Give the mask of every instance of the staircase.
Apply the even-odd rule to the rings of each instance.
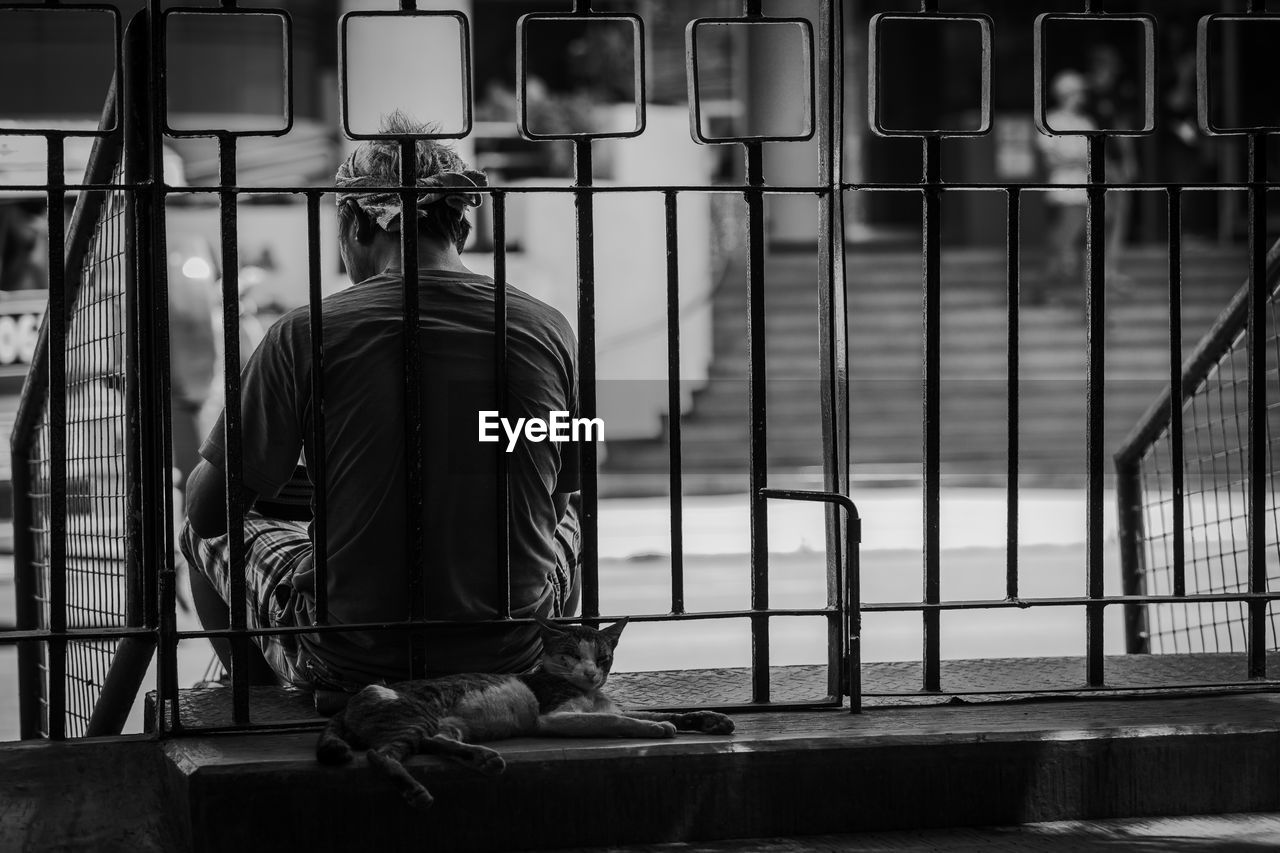
[[[918,482],[922,457],[922,314],[920,252],[852,249],[847,256],[851,453],[854,481]],[[1008,400],[1006,272],[1004,252],[997,249],[944,249],[941,261],[941,464],[945,485],[1004,485],[1007,469]],[[1020,483],[1033,486],[1073,486],[1085,483],[1085,323],[1082,288],[1072,293],[1053,293],[1040,305],[1024,301],[1020,311],[1018,404]],[[771,486],[820,487],[822,466],[817,307],[820,278],[816,254],[774,252],[767,260],[766,271],[767,432]],[[1131,248],[1119,264],[1120,278],[1109,284],[1105,344],[1104,450],[1108,459],[1169,377],[1168,268],[1163,246]],[[715,294],[711,377],[681,421],[684,492],[690,494],[745,490],[749,442],[745,270],[732,268]],[[1246,276],[1246,257],[1241,248],[1184,248],[1182,318],[1184,355],[1200,339]],[[603,494],[659,494],[667,492],[668,450],[666,439],[610,443],[601,482]],[[1040,285],[1036,258],[1023,260],[1023,293]]]

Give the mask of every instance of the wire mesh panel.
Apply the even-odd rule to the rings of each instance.
[[[1137,465],[1141,486],[1141,582],[1146,595],[1175,596],[1179,567],[1176,552],[1182,549],[1181,573],[1188,597],[1249,593],[1248,550],[1251,537],[1249,510],[1250,465],[1246,427],[1249,402],[1248,376],[1249,338],[1243,330],[1229,337],[1226,351],[1208,367],[1201,382],[1185,389],[1188,396],[1182,407],[1181,523],[1175,522],[1175,453],[1169,426],[1151,443]],[[1247,649],[1247,617],[1244,602],[1192,601],[1146,606],[1145,639],[1151,652],[1243,651]],[[1277,308],[1273,294],[1268,301],[1265,341],[1267,401],[1265,464],[1266,522],[1259,534],[1265,544],[1268,585],[1280,578],[1280,519],[1276,499],[1275,444],[1280,434],[1280,400],[1275,392],[1280,362],[1280,339],[1277,335]],[[1276,649],[1276,624],[1273,610],[1267,620],[1267,648]]]
[[[69,271],[78,279],[69,286],[76,295],[70,302],[66,346],[66,428],[67,468],[66,561],[65,572],[67,628],[97,629],[127,626],[129,602],[126,534],[128,401],[125,396],[126,310],[125,191],[95,191],[105,195],[79,270]],[[33,450],[28,461],[33,538],[41,627],[51,625],[50,597],[52,540],[48,400],[44,401]],[[66,663],[66,733],[70,736],[84,735],[118,643],[112,639],[69,642]],[[47,680],[49,645],[42,645],[42,670]],[[42,700],[42,733],[48,733],[48,705]],[[120,184],[121,168],[117,163],[111,183]]]

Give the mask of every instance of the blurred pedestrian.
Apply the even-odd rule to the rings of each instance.
[[[1088,176],[1088,145],[1086,137],[1074,135],[1052,135],[1041,132],[1036,139],[1047,183],[1077,186],[1049,190],[1045,193],[1050,219],[1047,235],[1047,258],[1044,281],[1030,290],[1028,302],[1041,305],[1048,297],[1082,282],[1085,221],[1087,200],[1083,186]],[[1097,125],[1086,109],[1088,98],[1088,82],[1081,73],[1070,69],[1057,72],[1050,84],[1052,107],[1045,114],[1046,128],[1056,134],[1094,130]]]

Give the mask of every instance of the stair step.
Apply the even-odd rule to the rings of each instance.
[[[910,251],[849,252],[846,279],[852,454],[857,460],[918,464],[920,454],[923,358],[920,256]],[[1007,278],[1004,252],[998,249],[945,249],[941,256],[941,424],[944,460],[968,460],[971,467],[984,459],[1002,469],[1008,429]],[[767,259],[765,289],[765,365],[770,463],[816,464],[821,457],[818,295],[823,284],[815,254],[775,253]],[[1019,314],[1019,426],[1024,464],[1050,468],[1024,472],[1031,478],[1079,474],[1084,436],[1086,333],[1082,290],[1068,304],[1023,305]],[[1126,292],[1110,295],[1107,308],[1104,441],[1113,449],[1166,383],[1169,374],[1167,268],[1163,247],[1135,247],[1121,259],[1121,269],[1133,282]],[[690,471],[744,466],[748,437],[747,287],[742,270],[730,275],[714,296],[711,381],[695,393],[693,409],[682,418],[685,457]],[[1244,279],[1242,251],[1188,251],[1183,257],[1183,354],[1188,354]],[[606,468],[640,471],[645,464],[666,464],[666,440],[657,440],[655,452],[644,451],[639,441],[611,449]],[[1022,266],[1024,288],[1035,284],[1039,260],[1028,246]]]

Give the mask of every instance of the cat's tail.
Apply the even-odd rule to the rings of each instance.
[[[317,741],[316,750],[317,759],[322,763],[335,765],[348,763],[353,759],[353,754],[347,738],[350,734],[345,724],[345,712],[339,712],[332,717]]]

